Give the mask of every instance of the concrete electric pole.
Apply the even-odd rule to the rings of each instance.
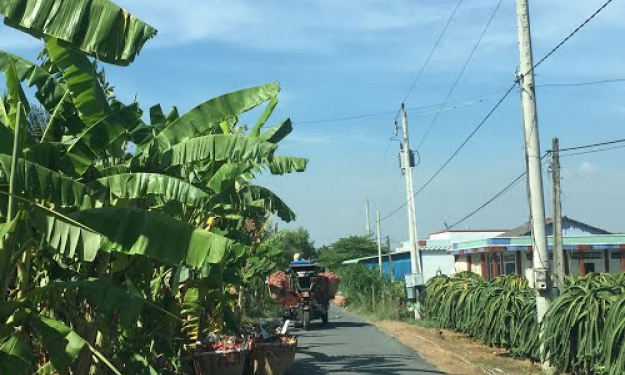
[[[531,38],[529,8],[528,0],[516,0],[520,54],[520,74],[519,81],[521,88],[524,125],[525,148],[528,178],[533,247],[534,283],[536,294],[537,313],[538,323],[541,323],[550,305],[550,299],[551,293],[549,273],[549,258],[545,224],[545,215],[541,161],[541,157],[538,128]],[[547,361],[543,361],[542,365],[544,372],[553,373],[553,369]],[[544,349],[541,345],[541,357],[544,358]],[[540,334],[544,334],[542,328]]]
[[[379,268],[381,275],[382,273],[382,260],[381,239],[380,218],[380,214],[377,210],[376,217],[377,236],[378,256]]]
[[[403,169],[405,177],[407,200],[408,219],[410,246],[411,270],[413,274],[421,273],[421,268],[419,251],[418,238],[414,198],[412,174],[411,149],[410,151],[407,118],[403,102],[401,106],[402,118],[402,123],[403,143],[402,147]]]
[[[553,252],[554,266],[553,268],[555,275],[554,279],[556,283],[556,286],[560,293],[564,290],[564,280],[566,272],[565,265],[566,259],[563,246],[562,227],[561,198],[561,189],[560,184],[561,180],[560,171],[559,146],[559,142],[558,138],[554,138],[552,142],[552,162],[553,192],[553,206],[554,220],[553,224],[554,232],[554,239]]]
[[[389,264],[390,278],[391,282],[394,282],[394,272],[393,265],[391,248],[390,241],[390,237],[388,236],[386,236],[386,245],[388,249],[388,258]]]
[[[366,223],[365,221],[366,227],[366,236],[369,237],[371,236],[370,220],[369,207],[369,203],[368,199],[365,199],[365,207]]]

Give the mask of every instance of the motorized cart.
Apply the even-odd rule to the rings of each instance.
[[[295,261],[290,263],[290,267],[286,273],[286,293],[282,301],[285,317],[299,322],[301,326],[304,330],[309,330],[311,320],[321,319],[323,324],[327,324],[328,320],[328,313],[331,296],[329,287],[328,280],[325,276],[319,274],[324,271],[317,264],[307,261]]]

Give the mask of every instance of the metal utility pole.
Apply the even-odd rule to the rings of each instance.
[[[390,278],[391,282],[394,282],[394,271],[393,267],[392,254],[390,244],[390,237],[388,236],[386,236],[386,245],[388,249],[388,258],[389,264]]]
[[[370,220],[369,207],[369,203],[368,199],[365,199],[365,206],[366,224],[366,236],[369,237],[371,236]]]
[[[565,268],[566,259],[563,247],[562,226],[561,199],[561,186],[559,150],[559,142],[558,138],[553,138],[552,145],[552,166],[553,188],[554,236],[554,244],[553,248],[554,260],[554,268],[556,285],[559,291],[562,292],[564,288]]]
[[[421,272],[420,257],[419,252],[417,227],[414,198],[412,174],[411,153],[409,143],[409,139],[407,117],[403,102],[401,106],[402,119],[403,147],[402,145],[403,167],[406,186],[409,234],[410,244],[411,270],[413,274]]]
[[[378,210],[376,216],[377,236],[378,256],[379,268],[381,275],[382,273],[382,260],[381,239],[380,218],[380,214]]]
[[[544,316],[548,309],[550,304],[549,258],[547,240],[545,229],[545,214],[542,175],[541,168],[541,157],[538,128],[531,38],[529,10],[528,0],[516,0],[518,23],[518,30],[520,53],[520,75],[519,80],[521,88],[523,112],[526,161],[527,165],[533,245],[534,283],[536,292],[537,316],[539,325],[543,320]],[[548,373],[554,373],[553,367],[545,360],[542,365],[544,371]],[[542,345],[540,354],[545,354]],[[540,335],[544,334],[541,328]]]

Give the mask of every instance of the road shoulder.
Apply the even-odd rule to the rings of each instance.
[[[481,375],[528,374],[541,374],[540,366],[528,360],[511,357],[508,352],[502,349],[488,347],[465,335],[446,330],[421,327],[415,324],[392,321],[371,322],[381,331],[400,341],[404,345],[409,347],[416,351],[427,361],[443,372],[451,374]]]

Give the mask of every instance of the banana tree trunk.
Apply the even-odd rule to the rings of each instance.
[[[78,334],[85,339],[90,345],[95,346],[98,335],[98,318],[97,311],[87,301],[83,301],[82,305],[83,309],[83,316],[78,325]],[[93,359],[91,352],[88,348],[84,348],[81,352],[78,359],[76,367],[75,375],[90,375],[93,363]],[[103,278],[107,273],[111,254],[102,252],[97,257],[94,273],[96,278]]]

